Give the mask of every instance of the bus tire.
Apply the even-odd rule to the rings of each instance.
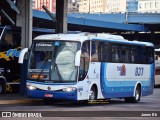
[[[140,101],[141,93],[141,88],[139,84],[136,88],[135,92],[135,96],[133,97],[125,98],[125,102],[128,103],[138,103]]]
[[[52,105],[53,104],[53,100],[51,99],[46,99],[44,98],[43,100],[44,104],[48,105]]]
[[[4,81],[2,80],[0,80],[0,94],[5,94],[6,92],[6,85]]]
[[[97,90],[95,86],[92,86],[89,93],[89,102],[95,102],[93,101],[97,100]]]

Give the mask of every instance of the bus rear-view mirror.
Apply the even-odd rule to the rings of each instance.
[[[80,62],[81,50],[80,50],[78,51],[77,52],[75,58],[75,66],[80,66]]]
[[[23,64],[24,57],[27,52],[28,52],[28,48],[25,48],[21,50],[19,57],[18,63]]]

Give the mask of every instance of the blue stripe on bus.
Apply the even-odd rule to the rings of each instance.
[[[113,81],[108,81],[106,78],[107,74],[106,70],[107,66],[107,63],[102,63],[101,66],[100,79],[101,91],[104,98],[108,98],[121,97],[132,97],[134,92],[135,84],[136,86],[137,81],[116,81],[116,83],[113,79]],[[152,86],[154,74],[154,65],[151,65],[151,71],[153,71],[149,73],[151,73],[150,78],[152,80],[145,81],[141,81],[142,87],[142,95],[145,96],[151,94],[152,94],[153,90]],[[123,82],[125,83],[122,83]]]

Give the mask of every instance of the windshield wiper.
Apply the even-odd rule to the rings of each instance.
[[[45,68],[45,66],[43,66],[43,68],[39,74],[37,78],[38,81]],[[44,63],[50,56],[51,55],[48,55],[39,67],[38,69],[42,68],[41,67]]]
[[[49,54],[41,64],[38,69],[42,68],[41,67],[44,63],[50,56]]]
[[[56,63],[55,62],[55,67],[60,81],[62,81],[62,78],[58,67]]]

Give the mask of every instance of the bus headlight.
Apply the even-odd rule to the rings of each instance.
[[[27,85],[27,88],[30,90],[35,90],[37,88],[31,85]]]
[[[76,90],[76,88],[74,87],[69,87],[67,88],[63,88],[63,91],[70,92]]]

